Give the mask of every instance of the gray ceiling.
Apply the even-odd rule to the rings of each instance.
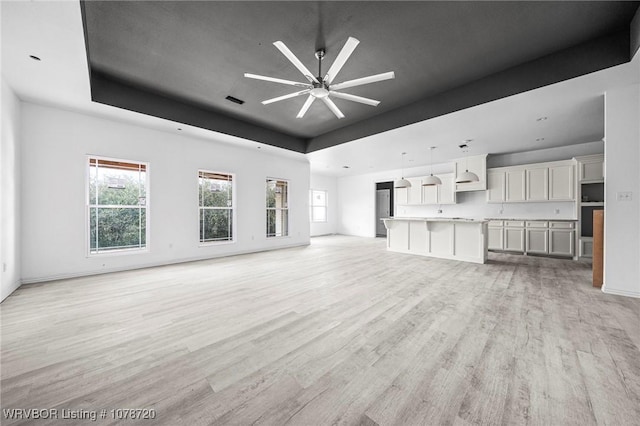
[[[302,152],[312,151],[510,95],[625,62],[630,59],[629,26],[640,2],[235,2],[111,2],[82,2],[93,100]],[[327,51],[322,70],[327,70],[349,35],[361,41],[335,81],[343,81],[394,70],[396,79],[352,88],[344,91],[382,101],[379,106],[373,107],[335,98],[335,102],[347,117],[339,121],[322,103],[316,101],[303,119],[294,118],[306,97],[300,97],[264,106],[260,101],[296,91],[294,87],[243,78],[245,72],[299,81],[306,80],[271,43],[281,39],[312,72],[318,70],[314,50],[323,46]],[[227,94],[247,102],[242,106],[225,100]]]

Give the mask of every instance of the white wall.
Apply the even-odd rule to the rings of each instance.
[[[391,180],[392,172],[385,172],[381,173],[376,173],[338,178],[338,205],[339,209],[338,220],[338,234],[368,237],[376,237],[375,222],[376,218],[375,206],[376,182],[381,182]]]
[[[310,189],[323,190],[327,191],[327,222],[320,223],[318,222],[310,224],[310,236],[316,236],[333,234],[337,233],[338,225],[338,207],[337,184],[337,179],[336,177],[324,175],[316,173],[312,173],[310,177]]]
[[[602,154],[604,151],[604,141],[595,141],[586,143],[522,152],[497,155],[490,155],[487,161],[487,168],[493,168],[525,164],[537,163],[569,159],[573,157],[597,154]]]
[[[21,211],[20,192],[20,101],[2,78],[0,92],[1,106],[0,185],[1,190],[0,203],[0,220],[1,224],[0,233],[0,301],[10,295],[20,284],[20,259],[21,241],[19,235]]]
[[[605,97],[605,200],[606,204],[605,215],[604,280],[603,291],[608,293],[640,297],[640,201],[640,84],[608,90]],[[632,201],[618,201],[617,196],[619,192],[632,192]]]
[[[23,164],[22,179],[23,222],[22,227],[22,282],[33,282],[77,275],[83,275],[291,246],[309,244],[308,197],[310,168],[307,160],[301,153],[299,158],[260,150],[160,131],[25,102],[22,107]],[[87,154],[150,162],[150,194],[149,198],[150,230],[147,253],[87,256],[86,193]],[[200,247],[198,236],[198,214],[197,169],[236,173],[236,214],[237,234],[235,243]],[[287,179],[290,183],[290,236],[282,238],[266,238],[265,189],[267,177]]]
[[[400,217],[461,217],[482,218],[501,217],[505,218],[556,219],[576,219],[576,203],[569,202],[487,204],[485,190],[457,194],[457,204],[439,206],[443,213],[438,213],[438,206],[403,206],[395,214]],[[370,237],[375,237],[375,182],[394,181],[400,177],[401,169],[347,177],[338,179],[339,205],[339,221],[338,232],[342,234]],[[491,167],[506,166],[548,161],[565,160],[578,156],[603,152],[603,141],[597,141],[564,147],[510,154],[490,156]],[[405,178],[429,175],[429,166],[404,169]],[[433,169],[434,174],[453,172],[453,164],[434,164]]]

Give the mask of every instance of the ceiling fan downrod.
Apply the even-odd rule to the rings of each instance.
[[[325,98],[329,96],[329,89],[322,76],[322,72],[321,67],[322,61],[325,55],[325,49],[320,49],[315,52],[315,56],[318,60],[318,74],[317,78],[318,82],[312,82],[313,88],[310,93],[313,97],[318,98]]]
[[[320,48],[322,49],[318,49],[315,53],[315,56],[318,60],[318,76],[317,78],[319,82],[323,83],[321,68],[322,61],[326,53],[324,48]]]

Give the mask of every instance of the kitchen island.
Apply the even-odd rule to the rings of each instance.
[[[487,225],[487,220],[456,218],[428,218],[396,217],[383,220],[387,231],[387,249],[391,251],[477,263],[486,263],[488,250]]]

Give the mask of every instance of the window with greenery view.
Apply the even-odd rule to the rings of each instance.
[[[321,190],[315,190],[311,189],[310,192],[310,222],[327,222],[327,191]]]
[[[222,241],[233,241],[233,176],[230,174],[214,172],[199,171],[199,203],[200,243],[204,243]]]
[[[145,249],[147,243],[148,217],[147,212],[148,164],[133,162],[90,157],[88,161],[89,168],[88,213],[89,239],[89,252],[94,254],[124,250],[138,250]]]
[[[288,236],[288,182],[283,180],[267,179],[266,194],[267,212],[267,237]]]

